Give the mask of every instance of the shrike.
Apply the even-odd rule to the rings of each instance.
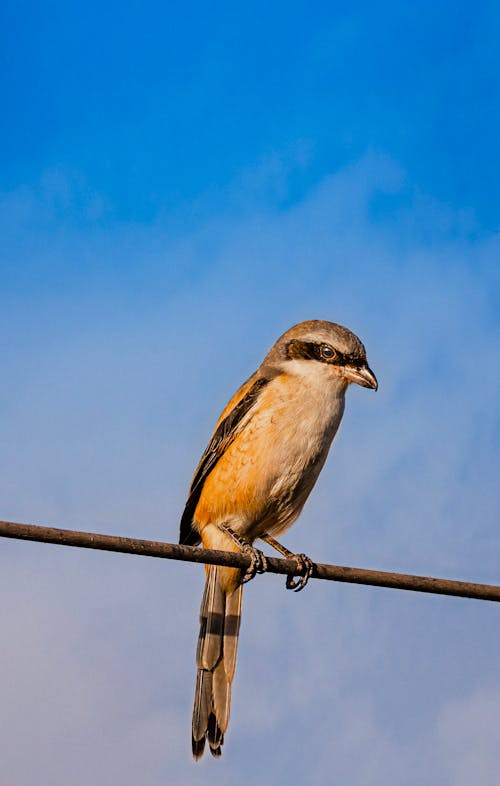
[[[260,367],[238,390],[222,412],[212,437],[195,471],[180,527],[180,543],[230,551],[249,551],[253,567],[243,575],[239,569],[211,566],[206,567],[207,578],[200,611],[200,630],[197,649],[197,676],[192,725],[192,751],[195,759],[202,757],[207,739],[213,756],[219,757],[229,719],[232,683],[235,669],[242,600],[242,583],[265,569],[265,556],[251,545],[258,539],[264,540],[286,556],[296,558],[298,582],[289,577],[286,587],[298,590],[304,587],[314,564],[304,555],[294,555],[273,539],[289,528],[298,516],[320,473],[343,414],[346,389],[351,382],[377,390],[377,380],[368,365],[364,345],[351,331],[335,323],[315,320],[300,323],[283,334],[269,351]]]

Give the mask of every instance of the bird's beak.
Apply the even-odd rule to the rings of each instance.
[[[371,369],[366,365],[361,367],[345,366],[344,369],[345,377],[351,382],[353,382],[362,386],[376,390],[378,389],[378,383],[375,375]]]

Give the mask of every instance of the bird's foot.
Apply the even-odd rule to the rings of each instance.
[[[245,544],[242,549],[244,553],[250,556],[251,562],[250,566],[246,570],[241,579],[242,584],[246,583],[255,577],[256,574],[261,574],[267,571],[268,567],[267,559],[263,552],[249,544]]]
[[[314,570],[314,562],[306,555],[301,553],[299,554],[291,554],[289,558],[294,558],[297,563],[297,571],[293,574],[287,575],[286,586],[287,589],[297,592],[302,590],[307,584]]]
[[[255,577],[256,574],[261,574],[267,571],[268,567],[267,559],[263,552],[242,538],[227,525],[220,525],[220,529],[230,536],[233,541],[238,545],[242,552],[250,557],[251,563],[242,575],[241,580],[241,584],[246,583]]]
[[[286,584],[286,588],[297,592],[303,589],[307,584],[314,570],[314,564],[310,558],[304,554],[295,554],[267,533],[261,536],[261,538],[284,557],[290,560],[295,560],[297,564],[297,571],[287,576]],[[297,581],[295,576],[301,576]]]

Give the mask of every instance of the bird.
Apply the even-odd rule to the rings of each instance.
[[[303,554],[295,555],[275,539],[286,531],[298,517],[320,473],[343,415],[346,389],[352,383],[377,390],[378,382],[368,363],[364,345],[354,333],[339,324],[323,320],[308,320],[293,326],[277,339],[254,374],[238,389],[223,410],[193,476],[181,522],[179,540],[181,544],[250,554],[251,562],[248,571],[220,566],[206,566],[206,581],[200,609],[200,628],[196,654],[197,674],[192,721],[192,753],[195,760],[202,758],[207,741],[212,755],[219,758],[228,726],[241,616],[243,583],[266,569],[266,557],[252,545],[257,540],[264,541],[288,558],[295,558],[299,579],[287,576],[287,589],[302,590],[314,568],[314,563]]]

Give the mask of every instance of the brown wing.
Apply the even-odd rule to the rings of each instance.
[[[206,479],[237,434],[239,425],[244,417],[254,405],[262,389],[271,380],[266,377],[259,377],[254,374],[236,393],[223,411],[211,440],[203,454],[193,477],[189,495],[181,520],[179,543],[187,545],[198,545],[201,541],[199,533],[193,525],[193,517]]]

